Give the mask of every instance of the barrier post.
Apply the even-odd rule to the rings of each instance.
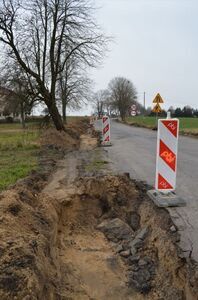
[[[110,132],[110,118],[107,116],[103,116],[102,119],[102,146],[110,146],[112,145],[110,139],[111,141]]]
[[[170,114],[168,114],[167,119],[159,119],[158,122],[157,147],[156,167],[155,190],[148,191],[148,194],[157,206],[163,207],[176,206],[184,206],[185,204],[184,200],[178,197],[175,193],[176,186],[177,168],[178,147],[179,129],[179,119],[171,119]]]

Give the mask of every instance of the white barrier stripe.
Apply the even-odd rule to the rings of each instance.
[[[170,132],[165,125],[161,122],[160,125],[160,129],[159,127],[160,133],[160,135],[161,139],[167,147],[171,149],[171,150],[175,155],[177,152],[177,146],[176,139],[173,134],[170,133]]]
[[[175,185],[176,181],[175,176],[175,172],[163,161],[165,160],[162,160],[159,156],[158,165],[158,174],[160,174],[173,188]],[[158,179],[157,180],[158,182]]]

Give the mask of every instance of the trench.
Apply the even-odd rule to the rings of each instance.
[[[87,167],[95,156],[94,142],[85,136],[82,142],[81,152],[70,154],[62,165],[59,175],[55,174],[51,182],[44,191],[62,203],[58,219],[55,247],[56,256],[59,273],[59,287],[52,299],[126,299],[143,299],[192,300],[197,299],[196,287],[192,285],[191,272],[183,258],[179,257],[177,244],[179,240],[177,229],[173,224],[169,215],[166,211],[155,207],[146,196],[144,185],[129,179],[126,175],[120,176],[98,172],[87,171]],[[121,221],[131,229],[129,239],[132,243],[138,234],[146,228],[147,233],[132,255],[129,241],[124,228],[118,226],[116,234],[120,235],[118,239],[110,232],[99,225],[111,223]],[[70,173],[77,169],[79,174]]]
[[[36,177],[29,179],[27,188],[23,184],[19,189],[4,193],[1,197],[1,208],[4,212],[4,216],[0,218],[0,225],[4,224],[4,231],[0,231],[1,237],[8,243],[0,247],[1,270],[0,279],[0,299],[47,300],[101,300],[106,299],[111,300],[152,300],[198,300],[197,266],[194,262],[184,259],[178,249],[179,233],[166,210],[155,207],[146,195],[146,186],[142,183],[132,180],[125,174],[118,176],[112,173],[106,152],[97,148],[97,140],[88,135],[82,135],[80,149],[67,152],[64,158],[58,162],[56,171],[52,173],[44,189],[41,179]]]

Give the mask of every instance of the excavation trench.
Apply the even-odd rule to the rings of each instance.
[[[33,183],[26,192],[23,199],[17,191],[13,191],[7,198],[5,194],[0,201],[6,215],[0,219],[0,225],[4,224],[4,243],[1,247],[0,299],[40,299],[44,300],[73,299],[79,300],[90,299],[101,300],[105,299],[112,300],[132,299],[138,300],[147,299],[158,300],[197,299],[196,265],[182,257],[178,247],[179,235],[168,214],[165,210],[156,208],[146,196],[146,186],[129,179],[127,175],[119,176],[112,174],[105,152],[97,148],[97,140],[92,138],[88,135],[82,135],[81,140],[81,148],[67,153],[64,158],[58,162],[57,169],[39,193],[35,195],[36,188]]]

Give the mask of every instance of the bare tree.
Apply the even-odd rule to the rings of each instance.
[[[100,90],[96,92],[93,96],[94,109],[96,110],[99,118],[100,118],[103,113],[105,108],[108,95],[108,91],[106,90]]]
[[[109,84],[109,91],[111,99],[112,106],[119,111],[122,120],[126,120],[125,119],[129,111],[132,104],[136,104],[137,94],[137,92],[132,82],[129,80],[125,78],[121,77],[115,77]]]
[[[76,59],[91,67],[95,66],[98,61],[102,58],[107,40],[93,20],[93,9],[90,0],[3,0],[0,6],[0,41],[3,42],[9,52],[9,57],[16,59],[18,63],[31,80],[36,81],[38,93],[41,101],[45,103],[48,109],[57,130],[64,130],[65,128],[58,110],[56,101],[57,85],[58,79],[65,68],[65,65],[72,55],[75,55]]]
[[[32,80],[30,78],[24,71],[18,63],[13,61],[12,65],[10,61],[6,62],[5,60],[4,65],[1,71],[0,80],[1,85],[11,91],[11,94],[6,97],[5,100],[7,103],[7,107],[9,107],[11,111],[14,111],[20,114],[21,118],[22,127],[25,128],[25,115],[30,114],[33,107],[39,100],[36,87],[36,82]]]
[[[82,66],[77,63],[79,62],[75,60],[75,56],[69,59],[65,64],[65,68],[61,74],[60,74],[58,90],[59,90],[62,110],[63,121],[66,122],[66,111],[68,107],[76,110],[79,109],[90,100],[91,96],[91,87],[92,83],[91,81],[87,76],[85,71],[81,69]]]

